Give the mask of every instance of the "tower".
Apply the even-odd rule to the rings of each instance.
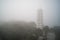
[[[42,9],[38,9],[37,20],[37,27],[41,29],[43,28],[43,13]]]

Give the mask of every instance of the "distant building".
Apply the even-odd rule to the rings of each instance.
[[[38,9],[37,20],[37,27],[42,29],[43,27],[43,10],[42,9]]]

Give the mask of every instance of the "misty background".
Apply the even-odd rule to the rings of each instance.
[[[52,27],[53,26],[60,26],[60,6],[59,8],[60,5],[59,4],[60,0],[0,0],[0,5],[1,3],[0,8],[1,8],[0,11],[1,9],[0,14],[0,20],[1,22],[10,21],[15,21],[13,20],[17,21],[15,20],[20,21],[21,20],[29,22],[30,21],[38,22],[37,21],[38,8],[39,9],[43,9],[43,21],[44,25],[47,25]]]

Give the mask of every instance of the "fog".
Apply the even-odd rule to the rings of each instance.
[[[0,15],[1,13],[0,18],[1,20],[0,21],[11,21],[9,20],[13,21],[16,20],[20,21],[21,20],[30,22],[28,21],[35,21],[36,22],[37,21],[37,17],[38,11],[36,10],[41,9],[43,9],[43,21],[44,25],[54,26],[58,26],[60,24],[59,19],[60,19],[59,16],[60,16],[59,13],[59,0],[2,0],[0,1],[1,5],[1,11]]]
[[[59,9],[60,5],[59,4],[60,0],[0,0],[0,40],[60,40],[60,30],[59,32],[60,28],[60,7]]]

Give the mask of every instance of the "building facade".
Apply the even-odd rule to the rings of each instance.
[[[37,27],[42,29],[43,27],[43,10],[42,9],[38,9],[37,18]]]

